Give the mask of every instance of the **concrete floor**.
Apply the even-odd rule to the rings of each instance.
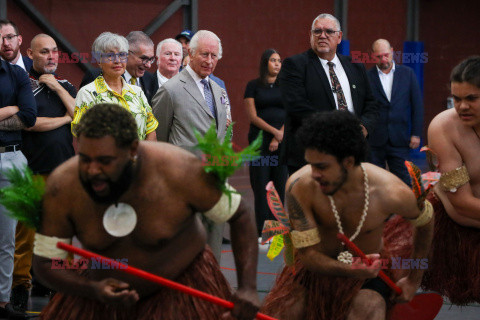
[[[259,245],[259,252],[258,275],[257,279],[259,296],[262,300],[268,293],[272,286],[277,275],[281,270],[283,266],[283,259],[281,255],[277,257],[274,261],[270,261],[266,256],[268,248],[266,245]],[[440,312],[434,320],[480,320],[480,305],[476,304],[463,307],[453,306],[446,300]],[[229,181],[244,197],[251,207],[253,207],[253,194],[249,184],[248,167],[243,167]],[[222,271],[230,283],[232,287],[237,288],[234,260],[230,245],[224,244],[222,248],[222,252],[221,265]],[[33,297],[30,302],[30,310],[33,310],[32,315],[41,310],[48,301],[48,298],[43,298]],[[424,159],[415,159],[416,164],[423,170],[426,166]],[[408,320],[416,320],[414,319],[405,319]]]

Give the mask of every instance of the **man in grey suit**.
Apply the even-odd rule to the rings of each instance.
[[[199,30],[191,40],[189,50],[190,62],[187,67],[159,88],[152,101],[153,112],[159,123],[156,132],[157,140],[188,148],[198,144],[194,134],[194,128],[204,135],[214,121],[216,125],[217,136],[221,141],[225,138],[227,126],[227,113],[226,109],[229,104],[225,90],[208,77],[213,73],[218,61],[222,56],[222,48],[220,39],[212,32],[205,30]],[[220,262],[221,244],[223,233],[223,225],[209,226],[208,243],[212,249],[218,261]]]

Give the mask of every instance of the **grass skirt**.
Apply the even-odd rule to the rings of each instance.
[[[435,214],[434,235],[429,258],[429,267],[424,275],[422,283],[422,287],[427,290],[435,291],[444,296],[448,297],[451,302],[457,305],[464,305],[475,302],[480,303],[480,230],[475,228],[461,226],[450,218],[446,212],[444,206],[432,191],[428,197],[433,206]]]
[[[156,293],[138,301],[136,305],[130,308],[105,304],[98,301],[78,296],[61,293],[57,293],[41,313],[40,320],[93,320],[104,319],[127,320],[167,320],[190,319],[203,320],[220,319],[226,309],[192,296],[168,288],[160,287]],[[231,300],[231,290],[228,283],[221,272],[219,266],[210,249],[206,248],[203,252],[199,254],[182,275],[178,277],[175,281],[227,300]]]
[[[364,280],[351,278],[326,276],[307,270],[297,258],[295,266],[295,275],[292,269],[286,266],[278,277],[274,286],[265,299],[261,312],[283,320],[298,320],[298,314],[294,311],[298,306],[298,302],[301,297],[305,299],[303,307],[301,307],[303,311],[302,320],[342,320],[346,319],[352,302],[364,283]],[[384,251],[380,254],[382,258],[390,259],[393,255],[389,248],[385,246]],[[404,251],[402,246],[394,245],[392,249],[397,254]],[[396,270],[382,270],[391,277],[398,279],[396,274],[392,272]],[[395,217],[386,223],[395,225],[399,223],[399,219]],[[396,244],[392,239],[384,237],[384,242],[391,244]],[[392,303],[387,303],[387,315],[394,304]],[[401,272],[395,272],[400,276]],[[411,225],[408,222],[405,226]]]

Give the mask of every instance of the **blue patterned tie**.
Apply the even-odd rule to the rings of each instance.
[[[213,95],[208,82],[206,79],[202,79],[200,82],[203,84],[204,88],[204,94],[206,102],[214,118],[216,119],[216,112],[214,103],[213,99]]]

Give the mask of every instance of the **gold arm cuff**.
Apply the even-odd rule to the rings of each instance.
[[[420,227],[424,226],[430,222],[433,216],[433,207],[431,203],[427,200],[425,200],[424,203],[424,208],[421,213],[415,220],[411,220],[412,225],[416,227]]]
[[[467,169],[465,165],[455,169],[448,172],[442,173],[440,178],[439,183],[443,191],[447,192],[451,192],[453,193],[457,191],[457,189],[465,184],[470,180]]]
[[[215,205],[215,206],[208,211],[204,213],[205,217],[209,218],[209,219],[218,224],[223,223],[227,221],[234,215],[238,208],[240,204],[241,199],[241,195],[237,193],[233,193],[231,196],[231,206],[229,201],[228,196],[223,193],[218,202]],[[225,184],[229,190],[236,191],[233,187],[227,183]]]
[[[291,237],[293,245],[296,248],[302,248],[314,245],[320,243],[321,240],[318,228],[314,228],[306,231],[299,231],[293,230],[291,233]]]
[[[55,258],[66,259],[68,256],[68,252],[63,250],[56,247],[57,242],[63,242],[69,244],[73,243],[71,238],[62,238],[46,236],[35,232],[34,247],[33,252],[35,255],[50,259]]]

